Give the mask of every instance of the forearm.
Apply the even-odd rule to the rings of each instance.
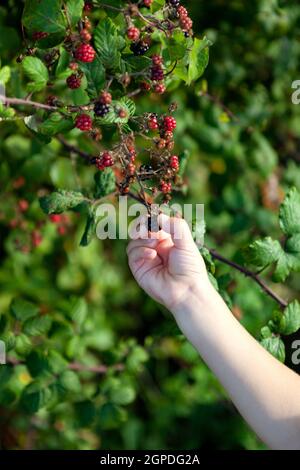
[[[259,344],[240,324],[234,317],[221,298],[210,284],[198,291],[191,292],[189,300],[182,303],[172,310],[180,328],[195,347],[226,389],[237,408],[249,424],[266,444],[273,448],[279,449],[300,449],[300,377],[274,358],[266,351]]]

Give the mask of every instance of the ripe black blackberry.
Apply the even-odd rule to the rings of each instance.
[[[172,6],[176,8],[180,6],[180,0],[168,0],[168,3]]]
[[[110,110],[110,106],[107,104],[99,102],[96,102],[94,108],[94,112],[97,117],[103,117],[108,114],[108,113]]]
[[[132,43],[130,47],[131,50],[135,56],[139,56],[143,55],[148,51],[150,47],[149,44],[142,41],[137,41],[139,42]]]

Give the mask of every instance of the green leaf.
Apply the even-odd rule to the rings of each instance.
[[[95,198],[99,198],[99,199],[108,195],[115,191],[116,186],[116,182],[115,175],[112,169],[108,168],[104,171],[100,171],[96,173],[94,178],[95,180],[95,192],[94,194]]]
[[[56,77],[61,78],[66,78],[70,75],[71,71],[68,67],[70,62],[70,55],[65,49],[61,48],[60,50],[60,54],[58,62],[56,67],[55,72]]]
[[[32,81],[28,86],[31,91],[38,91],[43,89],[47,84],[49,77],[48,70],[44,64],[39,58],[35,57],[26,57],[22,63],[23,68],[25,72]]]
[[[268,139],[261,134],[261,133],[257,131],[252,133],[251,137],[254,143],[254,148],[252,153],[252,157],[256,166],[260,171],[261,174],[266,177],[270,175],[278,164],[278,156],[276,152],[271,145]]]
[[[81,388],[81,384],[78,377],[76,373],[70,370],[65,370],[60,376],[58,380],[59,385],[60,385],[67,391],[73,392],[75,393],[80,392]]]
[[[87,200],[82,193],[77,191],[60,190],[52,193],[48,196],[44,196],[39,199],[42,210],[47,214],[59,214],[65,211],[76,208],[80,204]]]
[[[4,67],[0,69],[0,84],[4,85],[10,80],[11,72],[10,67],[8,66],[4,66]]]
[[[287,195],[285,199],[280,208],[279,218],[280,226],[283,232],[287,235],[293,235],[300,232],[300,194],[296,188],[292,188]]]
[[[120,67],[121,55],[119,51],[124,47],[125,41],[123,37],[118,34],[118,31],[111,19],[107,18],[99,22],[99,23],[94,32],[94,42],[100,58],[105,68],[110,69],[115,69]]]
[[[247,249],[244,254],[248,264],[253,265],[259,269],[266,267],[278,260],[283,251],[280,244],[277,240],[273,240],[271,237],[267,237],[261,240],[258,240],[251,244]]]
[[[96,222],[94,213],[91,210],[89,214],[88,214],[84,232],[81,239],[80,244],[80,246],[86,247],[90,244],[95,234],[96,228]]]
[[[110,392],[110,398],[113,403],[117,405],[127,405],[131,403],[135,400],[136,395],[135,391],[132,387],[127,385],[122,385],[120,382],[119,386],[113,388]]]
[[[37,336],[42,335],[48,332],[51,327],[52,321],[51,317],[48,315],[45,315],[33,318],[32,318],[26,321],[23,329],[24,333],[29,335],[30,336]]]
[[[99,57],[100,56],[96,56],[95,60],[91,63],[85,63],[81,64],[81,68],[84,73],[86,77],[87,82],[87,86],[86,90],[88,94],[91,99],[95,99],[97,98],[105,83],[105,70]]]
[[[49,352],[47,357],[49,369],[52,373],[57,375],[58,374],[62,373],[68,366],[68,362],[67,361],[60,353],[55,350],[51,349]]]
[[[76,298],[72,306],[71,313],[70,311],[70,316],[73,322],[74,322],[79,326],[81,326],[84,322],[86,318],[88,311],[88,306],[86,300],[82,297],[81,297],[77,299]]]
[[[39,130],[42,134],[52,136],[56,134],[65,132],[71,130],[74,126],[72,119],[67,118],[61,114],[57,112],[55,112],[50,115],[48,119],[45,120],[39,128]]]
[[[283,313],[283,315],[280,321],[279,332],[280,333],[284,335],[289,335],[297,332],[300,328],[300,306],[299,301],[295,300],[286,307]]]
[[[48,374],[49,372],[49,366],[48,359],[45,353],[44,352],[33,350],[29,355],[26,360],[26,364],[29,371],[32,377],[36,377],[43,374]]]
[[[283,342],[280,337],[276,337],[274,336],[270,338],[264,338],[261,342],[262,346],[276,358],[281,362],[285,362],[285,346]]]
[[[44,384],[38,381],[35,381],[28,385],[23,391],[21,397],[21,404],[25,410],[29,413],[36,413],[40,409],[46,406],[50,402],[52,395],[51,389],[49,387],[45,387]]]
[[[67,0],[66,5],[66,13],[68,21],[71,25],[72,26],[76,26],[76,25],[80,19],[81,19],[84,5],[84,0]]]
[[[28,301],[24,300],[20,298],[14,298],[10,306],[10,311],[13,317],[18,320],[20,321],[24,321],[37,315],[39,311],[39,308],[34,304]]]
[[[209,59],[209,48],[210,42],[205,38],[201,40],[195,38],[193,46],[189,54],[189,62],[187,83],[188,85],[202,76],[206,67],[207,67]]]
[[[33,345],[30,339],[28,336],[22,333],[18,335],[17,334],[16,339],[14,349],[18,354],[22,356],[26,356],[31,350]]]
[[[40,31],[50,33],[65,33],[66,22],[62,10],[62,0],[26,0],[22,18],[23,25],[31,32],[38,32]]]

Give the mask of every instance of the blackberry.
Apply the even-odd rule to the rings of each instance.
[[[100,102],[96,102],[94,108],[94,112],[97,117],[103,117],[108,114],[110,110],[110,106],[107,104]]]
[[[172,6],[176,8],[180,6],[180,0],[168,0],[168,3]]]
[[[160,65],[153,65],[151,69],[151,80],[154,81],[162,81],[164,78],[164,72]]]
[[[149,44],[146,43],[142,41],[138,41],[140,42],[135,42],[131,44],[130,48],[133,53],[135,56],[139,56],[143,55],[148,51],[150,47]]]

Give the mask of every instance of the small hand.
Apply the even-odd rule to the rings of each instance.
[[[164,229],[156,233],[151,233],[151,237],[147,239],[140,239],[134,240],[129,243],[127,251],[129,260],[129,265],[135,278],[141,287],[152,297],[157,301],[165,305],[168,309],[172,310],[178,303],[184,301],[187,297],[190,291],[200,288],[201,284],[208,285],[209,283],[204,262],[194,242],[188,225],[183,219],[177,218],[170,218],[162,214],[159,217],[160,226]]]

